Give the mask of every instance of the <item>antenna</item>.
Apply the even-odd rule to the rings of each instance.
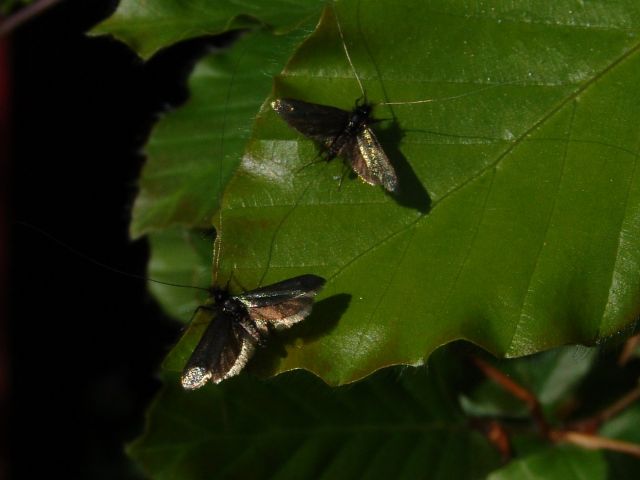
[[[220,261],[222,250],[223,213],[222,202],[223,198],[222,185],[222,167],[224,160],[224,145],[225,131],[227,120],[228,109],[235,78],[240,64],[247,50],[243,50],[234,65],[226,94],[221,133],[220,140],[220,158],[218,172],[218,227],[214,241],[213,250],[214,261],[213,262],[213,284],[217,285]]]
[[[388,106],[401,105],[408,105],[432,103],[442,101],[446,101],[461,98],[495,88],[508,85],[525,85],[521,82],[512,82],[508,81],[487,86],[460,94],[452,96],[419,100],[399,102],[379,102],[374,105],[384,105]],[[357,72],[346,43],[341,23],[336,9],[335,0],[330,0],[330,4],[333,11],[338,31],[346,57],[356,79],[363,96],[366,100],[366,94],[364,86],[360,77]]]
[[[101,262],[85,254],[65,243],[46,231],[36,226],[26,222],[21,221],[17,221],[16,224],[29,229],[45,237],[79,257],[94,265],[98,266],[106,270],[131,278],[150,282],[167,286],[182,288],[187,288],[209,292],[208,288],[179,284],[170,282],[166,282],[131,273],[111,266]]]
[[[488,90],[502,86],[511,85],[523,85],[522,83],[508,82],[502,82],[477,89],[460,94],[446,97],[433,98],[429,99],[412,101],[396,102],[381,102],[376,105],[405,105],[418,104],[431,103],[441,101],[453,100],[456,99],[472,95]]]
[[[345,39],[340,21],[337,12],[335,5],[335,2],[332,0],[330,2],[334,15],[339,34],[346,57],[351,68],[357,81],[361,91],[364,99],[366,100],[366,93],[364,87],[360,78],[356,70],[350,55]]]

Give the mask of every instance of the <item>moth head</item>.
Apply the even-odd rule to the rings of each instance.
[[[216,305],[223,305],[226,300],[230,297],[229,292],[224,289],[216,287],[212,287],[210,291],[211,296]]]
[[[365,97],[361,97],[357,100],[355,110],[354,108],[354,113],[359,116],[366,118],[370,117],[372,112],[372,104],[368,103],[364,98]]]

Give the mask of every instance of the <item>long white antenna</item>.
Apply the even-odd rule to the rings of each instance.
[[[222,242],[222,231],[223,215],[222,202],[223,198],[222,185],[222,167],[224,160],[224,145],[225,131],[228,111],[233,85],[240,63],[247,50],[243,50],[240,54],[238,59],[234,65],[226,95],[223,117],[220,141],[220,158],[218,176],[218,228],[216,232],[216,237],[214,241],[213,250],[214,260],[213,285],[217,284],[221,254],[223,245]]]
[[[219,212],[219,219],[218,223],[219,227],[216,232],[216,236],[213,247],[214,253],[214,261],[213,284],[215,285],[217,284],[217,280],[222,247],[222,214],[221,197],[220,201]]]
[[[130,278],[172,287],[187,288],[205,291],[209,291],[207,288],[162,281],[133,273],[114,267],[99,261],[88,255],[83,253],[49,233],[41,228],[27,222],[21,221],[15,221],[16,224],[29,229],[44,237],[82,259],[92,264],[104,269]]]
[[[399,102],[400,101],[388,102],[377,102],[376,105],[389,105],[387,106],[401,105],[424,104],[457,99],[472,95],[495,88],[508,85],[524,85],[521,83],[517,83],[508,81],[508,82],[498,83],[474,90],[469,91],[461,94],[452,96],[419,100]],[[356,79],[364,98],[366,98],[366,93],[362,82],[355,67],[346,43],[342,27],[338,15],[334,0],[330,0],[330,4],[333,11],[338,31],[346,57]]]
[[[431,103],[440,101],[444,101],[456,99],[479,93],[488,90],[502,86],[509,85],[523,85],[518,83],[510,82],[505,82],[491,85],[481,88],[474,90],[469,91],[464,93],[452,96],[444,97],[413,101],[397,102],[382,102],[376,104],[378,105],[403,105],[418,104]]]
[[[361,91],[364,98],[366,98],[366,93],[364,87],[358,74],[352,61],[345,39],[340,21],[337,12],[335,5],[333,0],[329,3],[331,4],[339,34],[346,57],[357,81]]]

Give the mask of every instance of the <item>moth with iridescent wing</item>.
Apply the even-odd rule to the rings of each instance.
[[[288,124],[299,132],[321,144],[324,149],[322,153],[327,162],[340,155],[347,159],[352,169],[362,180],[371,185],[382,185],[388,192],[396,192],[398,185],[397,177],[394,169],[371,127],[376,121],[372,116],[372,104],[365,102],[357,104],[351,112],[334,107],[310,103],[295,99],[283,98],[272,101],[271,106]]]
[[[380,185],[389,192],[398,193],[399,183],[395,169],[377,138],[372,126],[379,121],[371,115],[375,104],[368,101],[365,88],[351,57],[334,2],[329,0],[325,20],[334,20],[345,57],[362,94],[352,110],[344,110],[336,107],[289,98],[277,98],[271,102],[271,107],[288,125],[319,144],[322,150],[320,155],[327,161],[339,156],[344,158],[360,179],[371,185]],[[410,105],[425,104],[440,100],[451,100],[472,94],[469,92],[439,99],[433,98],[409,101],[392,101],[376,102],[375,105]],[[486,88],[494,88],[495,84]]]
[[[262,345],[272,330],[282,330],[290,327],[306,318],[311,312],[315,297],[325,284],[325,280],[318,276],[308,274],[289,279],[234,296],[225,289],[214,288],[211,292],[214,305],[199,307],[211,311],[213,317],[183,370],[181,381],[183,387],[190,390],[200,388],[208,382],[218,383],[239,373],[245,366],[253,354],[257,345]]]

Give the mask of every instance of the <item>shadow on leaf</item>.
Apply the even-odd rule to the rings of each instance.
[[[392,196],[400,205],[415,209],[423,214],[428,213],[431,207],[431,198],[410,164],[399,148],[402,139],[405,133],[395,120],[388,121],[380,120],[387,125],[376,130],[387,155],[395,168],[398,179],[398,192]]]
[[[268,345],[257,351],[249,366],[250,370],[260,376],[270,376],[274,374],[281,359],[287,356],[286,346],[300,343],[304,344],[313,342],[317,339],[330,333],[337,324],[347,309],[352,297],[348,294],[338,294],[317,303],[314,307],[312,314],[302,322],[289,330],[282,332],[274,333],[269,339]]]

